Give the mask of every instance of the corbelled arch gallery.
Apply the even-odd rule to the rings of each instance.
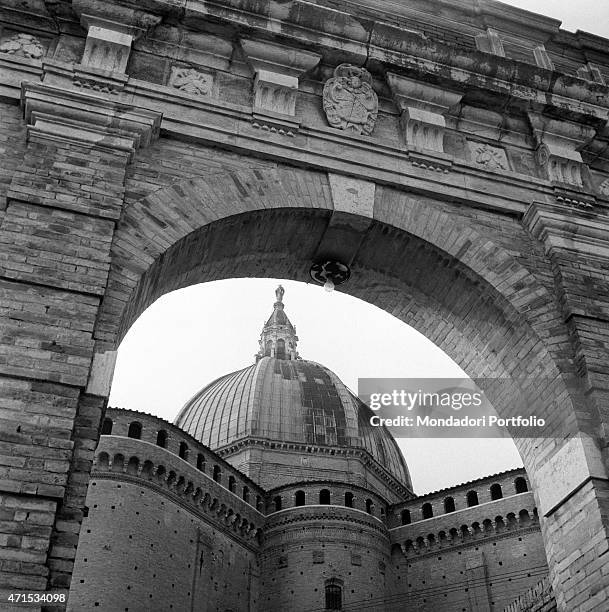
[[[117,610],[402,610],[411,605],[428,610],[607,610],[609,606],[608,538],[609,230],[609,41],[560,29],[560,22],[490,0],[389,2],[185,0],[9,2],[0,7],[0,594],[4,605],[27,592],[34,607]],[[212,385],[171,424],[147,415],[106,407],[119,342],[143,310],[164,293],[196,283],[232,277],[270,277],[309,281],[321,272],[346,292],[384,309],[428,336],[472,377],[496,378],[486,392],[501,417],[533,412],[547,423],[539,438],[514,438],[526,468],[419,498],[413,495],[406,466],[390,434],[368,431],[363,406],[328,369],[300,357],[279,289],[255,365]],[[293,388],[288,435],[265,430],[279,378]],[[225,432],[214,414],[234,415],[236,431]],[[259,399],[236,402],[234,388]]]

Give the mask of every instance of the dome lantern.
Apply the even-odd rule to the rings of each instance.
[[[259,342],[259,351],[256,356],[257,361],[265,356],[283,360],[292,360],[299,359],[297,348],[298,338],[296,334],[296,329],[290,321],[284,311],[283,297],[285,292],[283,287],[279,285],[275,292],[276,298],[273,309],[273,312],[264,325],[261,334]]]

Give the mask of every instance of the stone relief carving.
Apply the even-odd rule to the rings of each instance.
[[[366,69],[347,64],[341,64],[334,70],[334,77],[326,82],[323,92],[323,107],[329,124],[333,127],[345,130],[351,130],[359,134],[370,135],[374,128],[378,111],[378,98],[372,87],[372,77]]]
[[[472,156],[472,160],[478,165],[483,166],[488,169],[497,170],[509,170],[509,166],[506,154],[504,150],[500,148],[493,147],[485,143],[481,143],[469,142],[470,149]]]
[[[598,188],[599,192],[603,195],[605,196],[609,196],[609,179],[607,179],[601,183]]]
[[[169,84],[179,90],[192,95],[206,96],[211,95],[213,84],[213,75],[195,70],[191,68],[177,68],[173,67]]]
[[[42,58],[45,54],[45,49],[39,39],[29,34],[21,33],[17,33],[0,44],[0,52],[21,57],[36,59]]]

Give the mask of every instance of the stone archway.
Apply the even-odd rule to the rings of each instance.
[[[109,274],[97,309],[95,296],[48,291],[38,285],[26,288],[18,283],[5,283],[5,292],[24,303],[44,302],[44,315],[66,318],[64,336],[51,329],[44,348],[66,350],[65,343],[72,340],[77,367],[68,371],[71,377],[41,391],[56,397],[65,392],[61,384],[84,385],[84,393],[64,397],[78,403],[72,436],[74,447],[64,500],[55,521],[51,566],[57,569],[67,541],[77,544],[77,534],[66,539],[64,528],[79,521],[90,464],[81,459],[95,444],[107,399],[115,351],[123,334],[140,313],[163,293],[201,281],[239,276],[270,276],[305,280],[322,244],[334,244],[351,263],[354,275],[344,290],[390,312],[425,334],[474,377],[484,375],[525,377],[539,386],[530,392],[543,397],[548,423],[555,435],[541,440],[517,440],[517,445],[534,484],[543,513],[547,514],[542,526],[554,584],[559,597],[570,567],[564,563],[570,552],[563,542],[564,515],[585,507],[589,514],[589,531],[582,535],[580,546],[596,546],[589,533],[602,533],[601,507],[594,495],[599,485],[584,475],[573,492],[573,482],[548,481],[547,461],[557,471],[565,456],[578,462],[579,469],[599,470],[599,461],[592,438],[597,424],[593,412],[583,406],[573,369],[567,332],[562,325],[549,267],[538,245],[516,220],[502,219],[500,224],[490,215],[474,222],[466,215],[455,214],[442,202],[347,177],[279,166],[272,168],[236,169],[173,182],[141,199],[127,201],[108,248]],[[57,210],[50,212],[58,233],[68,222],[82,224],[85,217]],[[500,415],[510,415],[514,406],[509,395],[490,397]],[[15,201],[8,209],[5,221],[23,218],[27,205]],[[104,223],[88,221],[88,231],[103,233]],[[345,208],[342,197],[347,189],[355,201]],[[69,571],[56,571],[56,580],[69,579]],[[31,383],[28,394],[36,394],[39,386]],[[23,383],[15,382],[12,389],[24,388]]]
[[[564,350],[569,338],[559,326],[558,305],[543,270],[534,276],[499,240],[504,232],[469,224],[448,212],[443,204],[377,185],[360,204],[364,215],[335,208],[343,186],[365,192],[370,185],[354,180],[280,167],[272,170],[242,170],[216,173],[211,178],[180,181],[126,207],[113,240],[108,290],[102,304],[95,334],[97,352],[89,385],[108,394],[107,369],[98,365],[108,363],[124,333],[144,309],[162,294],[191,284],[230,277],[268,276],[307,281],[309,268],[326,236],[339,222],[352,259],[353,277],[343,290],[387,310],[433,340],[471,376],[512,377],[530,383],[529,395],[543,397],[543,415],[554,435],[543,439],[519,439],[515,440],[536,489],[541,510],[552,511],[550,491],[561,487],[556,481],[546,482],[545,461],[562,450],[561,441],[582,431],[589,445],[595,422],[580,418],[581,398]],[[564,549],[554,547],[562,534],[553,514],[543,521],[543,530],[555,585]],[[521,240],[520,258],[539,268],[543,257],[533,241],[515,221],[510,229]],[[488,394],[501,416],[515,415],[514,389],[502,389],[501,395]],[[301,185],[315,186],[316,199]]]
[[[561,63],[592,40],[570,39],[549,24],[536,31],[535,65],[505,56],[499,34],[489,29],[485,9],[453,13],[457,22],[478,34],[465,45],[449,46],[410,29],[413,7],[404,7],[406,27],[391,27],[350,5],[351,14],[314,3],[204,3],[180,12],[174,2],[157,1],[139,12],[114,2],[50,3],[33,27],[48,36],[29,54],[4,55],[0,126],[11,146],[1,149],[3,175],[0,187],[0,346],[3,539],[0,545],[2,586],[39,591],[68,588],[94,450],[107,400],[115,350],[122,335],[144,307],[164,292],[196,282],[238,275],[269,275],[306,280],[311,261],[325,250],[350,261],[355,275],[345,290],[386,310],[426,334],[470,374],[525,376],[549,413],[553,437],[517,442],[538,495],[552,579],[560,609],[569,610],[581,602],[604,609],[609,585],[600,565],[608,549],[606,460],[609,337],[606,149],[607,93],[591,63],[561,75],[541,43],[554,37]],[[326,125],[320,91],[341,61],[369,67],[382,101],[376,133],[360,135]],[[192,49],[174,43],[196,39],[199,71],[183,69]],[[56,46],[66,61],[39,63],[44,50]],[[498,412],[510,414],[509,396],[492,397]],[[47,29],[69,23],[59,37]],[[222,80],[222,96],[210,95]]]

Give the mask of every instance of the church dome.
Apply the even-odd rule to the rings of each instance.
[[[395,440],[385,428],[372,426],[369,418],[374,414],[361,400],[350,391],[332,371],[316,362],[300,359],[296,350],[297,339],[295,329],[283,311],[283,290],[279,288],[273,314],[264,326],[260,341],[260,350],[255,364],[217,379],[205,387],[185,404],[175,421],[176,425],[212,449],[216,450],[248,437],[272,441],[344,448],[362,448],[404,485],[411,485],[405,461]]]

